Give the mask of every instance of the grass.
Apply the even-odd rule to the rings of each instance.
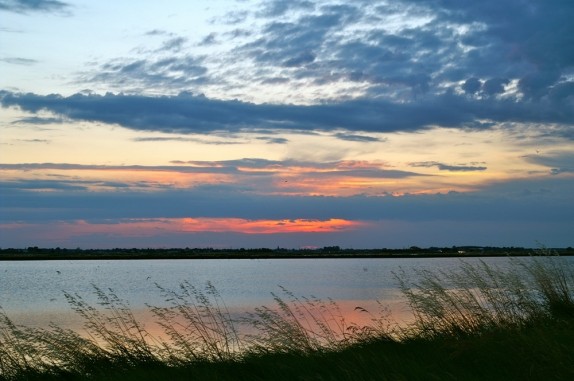
[[[159,337],[151,335],[135,317],[127,304],[111,290],[94,289],[99,301],[97,308],[85,302],[80,295],[66,294],[66,298],[76,313],[83,318],[85,330],[83,335],[54,326],[44,329],[18,326],[0,309],[0,380],[150,380],[163,379],[242,380],[496,380],[557,380],[574,379],[574,269],[563,258],[549,255],[524,259],[511,259],[509,267],[494,267],[480,261],[474,264],[463,262],[458,270],[433,272],[422,270],[414,274],[396,273],[398,284],[413,315],[413,321],[404,327],[396,324],[383,312],[371,316],[371,324],[361,326],[346,321],[336,302],[296,296],[286,290],[274,295],[274,307],[263,306],[244,316],[236,317],[229,310],[214,286],[209,283],[201,290],[188,283],[182,283],[177,291],[158,287],[168,305],[163,307],[148,306],[165,333]]]

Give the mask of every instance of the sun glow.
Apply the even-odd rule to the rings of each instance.
[[[35,237],[56,240],[65,240],[74,237],[96,235],[101,235],[123,237],[150,237],[160,234],[170,233],[175,234],[214,232],[222,233],[229,232],[247,234],[280,234],[303,233],[328,233],[352,230],[366,226],[365,222],[340,219],[284,219],[276,220],[264,219],[254,220],[238,218],[157,218],[155,219],[133,219],[107,220],[94,222],[82,220],[67,222],[60,221],[51,223],[49,230],[39,228],[45,224],[4,223],[0,227],[3,231],[19,231],[26,230],[34,233]]]

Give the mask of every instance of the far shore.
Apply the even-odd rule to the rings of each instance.
[[[271,249],[267,248],[249,249],[180,248],[158,249],[125,248],[109,249],[71,249],[30,247],[23,249],[0,249],[0,261],[51,260],[145,260],[160,259],[300,259],[307,258],[311,259],[330,258],[454,258],[522,256],[544,255],[553,254],[563,256],[574,255],[574,249],[570,247],[566,248],[550,248],[538,249],[514,247],[499,247],[455,246],[447,248],[439,248],[435,247],[427,248],[412,247],[404,249],[343,249],[337,246],[307,249]]]

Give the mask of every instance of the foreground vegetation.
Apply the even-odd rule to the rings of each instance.
[[[244,316],[233,316],[213,286],[209,284],[202,290],[184,282],[177,291],[159,288],[169,305],[162,307],[149,306],[165,334],[155,337],[138,322],[126,304],[111,291],[94,288],[101,304],[97,308],[88,304],[78,295],[65,294],[71,306],[85,321],[85,335],[53,326],[48,329],[36,329],[15,325],[4,312],[0,314],[0,380],[152,380],[161,379],[242,380],[485,380],[559,380],[574,379],[574,271],[571,263],[559,257],[548,256],[513,260],[510,268],[491,267],[480,261],[476,266],[463,262],[456,272],[430,272],[422,270],[415,274],[396,273],[398,283],[413,314],[413,321],[406,325],[395,324],[383,311],[370,314],[371,323],[363,326],[347,322],[335,302],[297,297],[286,290],[275,296],[276,306],[263,306]]]

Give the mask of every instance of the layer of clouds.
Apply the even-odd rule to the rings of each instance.
[[[2,182],[1,186],[0,217],[2,222],[36,222],[58,220],[135,218],[232,217],[248,219],[320,219],[341,218],[351,220],[447,221],[466,221],[481,222],[496,221],[547,222],[572,224],[574,205],[571,201],[572,178],[555,177],[550,181],[524,181],[513,184],[500,184],[472,193],[459,193],[371,197],[358,195],[351,197],[261,195],[243,191],[234,185],[209,185],[186,189],[167,189],[152,192],[127,190],[122,192],[85,192],[80,184],[68,181],[22,180],[15,182]],[[48,189],[52,192],[37,192]]]
[[[571,129],[574,124],[574,97],[561,102],[541,101],[534,103],[528,101],[518,102],[511,100],[473,100],[453,94],[447,94],[409,103],[400,103],[379,99],[359,99],[318,105],[266,104],[210,99],[202,95],[184,93],[174,96],[153,97],[140,95],[109,94],[103,95],[78,93],[67,97],[55,94],[45,95],[16,93],[8,91],[0,91],[0,102],[3,107],[16,107],[32,113],[50,111],[58,116],[74,120],[110,123],[137,130],[189,133],[198,133],[216,131],[237,131],[257,129],[304,130],[327,130],[343,129],[353,131],[378,132],[415,131],[435,126],[485,129],[485,124],[474,122],[486,119],[498,122],[539,122],[563,124]]]
[[[193,173],[212,174],[226,174],[241,175],[249,177],[257,177],[273,175],[282,176],[286,174],[299,174],[313,177],[348,176],[370,178],[395,179],[422,176],[416,172],[387,169],[376,163],[345,161],[318,163],[289,160],[279,161],[254,158],[245,158],[236,160],[216,161],[185,161],[175,160],[170,163],[174,165],[160,166],[123,165],[119,166],[70,164],[66,163],[35,163],[13,164],[0,164],[0,170],[31,171],[57,170],[62,171],[116,171],[149,172]]]
[[[540,153],[533,155],[526,156],[526,160],[532,163],[538,164],[550,168],[550,174],[557,175],[563,173],[574,173],[574,153],[569,151],[568,152],[560,151],[551,152],[544,153]]]
[[[221,32],[207,32],[196,41],[164,30],[151,30],[145,36],[162,39],[157,48],[138,48],[139,53],[102,62],[78,77],[82,84],[108,90],[173,94],[183,90],[208,91],[219,96],[228,93],[238,94],[240,99],[251,99],[254,84],[262,85],[257,90],[273,90],[268,86],[281,84],[292,93],[290,99],[312,104],[325,99],[333,101],[356,96],[372,96],[400,102],[415,101],[421,97],[434,97],[453,92],[475,99],[489,98],[538,101],[547,97],[563,108],[572,107],[574,55],[568,47],[573,45],[574,28],[570,21],[574,16],[574,3],[562,1],[544,2],[513,0],[506,1],[486,0],[479,4],[436,0],[421,1],[403,0],[390,3],[381,1],[357,2],[342,5],[332,1],[316,1],[264,2],[257,5],[246,3],[214,21],[214,27],[221,26]],[[214,50],[202,50],[197,47],[213,47]],[[568,98],[567,105],[559,105]],[[227,28],[231,22],[235,29]]]
[[[195,41],[168,31],[155,29],[148,32],[149,47],[137,49],[129,55],[100,62],[78,76],[82,86],[121,92],[104,96],[80,94],[69,96],[59,95],[21,94],[3,91],[0,95],[2,106],[17,106],[32,113],[44,109],[71,119],[111,123],[134,129],[179,132],[237,131],[247,129],[344,130],[370,132],[413,131],[436,126],[463,128],[486,128],[494,122],[529,122],[562,124],[557,134],[570,139],[574,116],[574,54],[569,47],[574,45],[574,3],[566,1],[539,2],[522,0],[466,2],[440,0],[338,3],[328,0],[312,2],[302,1],[270,1],[255,5],[246,3],[238,4],[237,10],[213,20],[214,26],[222,26],[221,31],[209,32]],[[57,1],[14,1],[3,3],[4,7],[39,9],[65,8],[67,4]],[[356,133],[340,137],[369,142]],[[262,103],[260,97],[268,94],[273,103]],[[166,94],[162,98],[148,94]]]

